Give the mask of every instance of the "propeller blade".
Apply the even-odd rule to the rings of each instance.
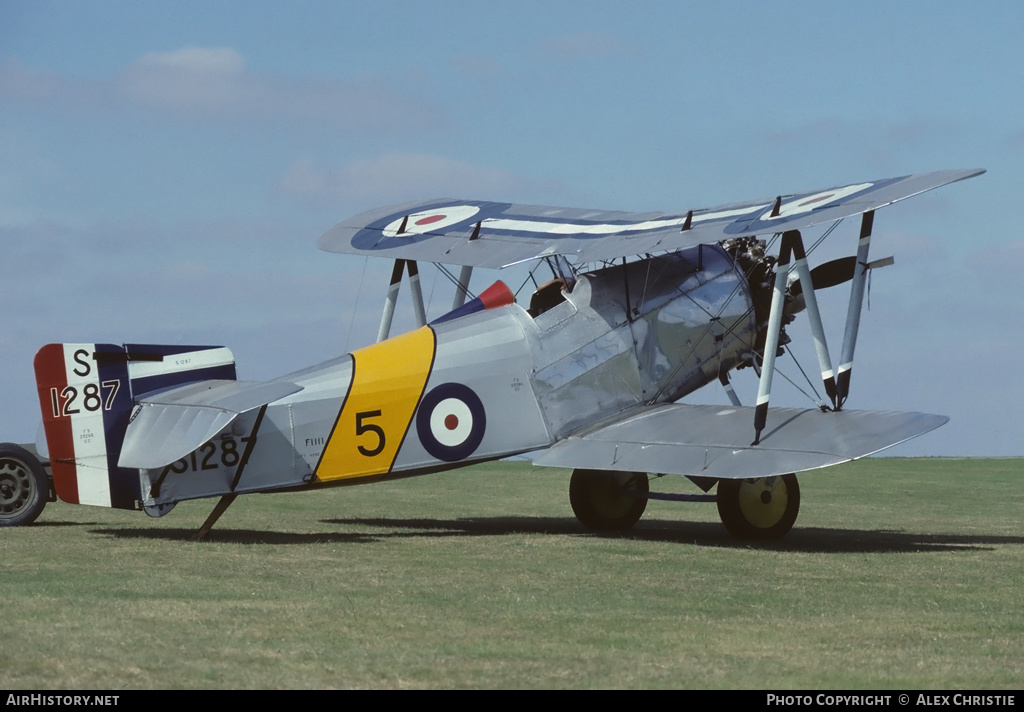
[[[851,280],[854,276],[857,260],[855,256],[849,256],[827,262],[811,270],[811,281],[815,290],[825,289]],[[791,285],[791,293],[795,296],[799,296],[803,291],[798,280]]]

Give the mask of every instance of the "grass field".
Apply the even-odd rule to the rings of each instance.
[[[0,649],[0,687],[14,689],[269,688],[735,688],[777,690],[797,688],[1018,689],[1024,679],[1024,460],[872,459],[801,477],[802,511],[793,531],[776,545],[750,546],[729,539],[712,505],[652,501],[642,522],[626,536],[594,536],[578,526],[567,501],[568,472],[500,462],[422,478],[303,494],[242,496],[225,514],[206,543],[189,541],[214,502],[185,503],[160,521],[135,513],[51,503],[33,528],[0,530],[0,596],[5,614]],[[681,478],[663,478],[652,489],[697,491]]]

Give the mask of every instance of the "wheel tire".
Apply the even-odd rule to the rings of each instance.
[[[0,527],[13,526],[25,526],[34,522],[44,508],[47,500],[48,480],[46,473],[36,457],[22,447],[9,443],[1,443],[0,448]]]
[[[650,490],[646,473],[591,470],[574,470],[570,482],[570,502],[577,519],[588,529],[604,531],[626,530],[633,526],[641,517],[647,505],[647,497],[634,496],[629,492],[646,493]]]
[[[717,506],[723,524],[734,537],[745,540],[773,540],[781,538],[790,531],[797,517],[800,504],[800,493],[796,475],[788,474],[780,477],[738,480],[724,479],[719,481],[717,492]]]

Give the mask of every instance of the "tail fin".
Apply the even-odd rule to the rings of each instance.
[[[234,359],[228,348],[210,346],[79,344],[50,344],[40,349],[35,358],[36,379],[55,489],[59,498],[66,502],[129,509],[136,509],[142,497],[138,470],[117,467],[124,436],[136,398],[143,394],[194,381],[210,379],[235,379]]]

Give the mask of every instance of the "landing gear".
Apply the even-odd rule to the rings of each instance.
[[[22,447],[9,443],[1,443],[0,448],[0,526],[25,526],[33,523],[45,507],[48,491],[48,478],[37,458]]]
[[[640,518],[646,508],[649,485],[646,473],[632,472],[619,472],[577,469],[573,472],[570,483],[570,503],[577,518],[587,528],[596,530],[609,531],[630,529]]]
[[[721,520],[730,533],[738,539],[753,540],[772,540],[781,538],[791,529],[797,517],[800,501],[799,487],[794,473],[778,477],[738,480],[724,479],[719,481],[717,492],[717,504]]]

